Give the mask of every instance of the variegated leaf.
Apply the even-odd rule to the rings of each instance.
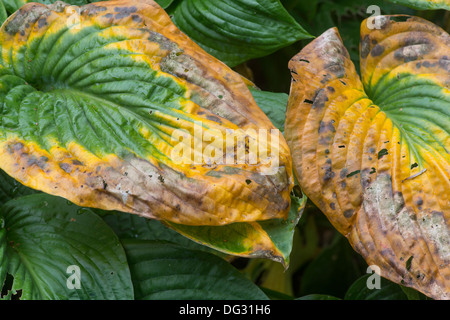
[[[8,174],[29,187],[66,198],[81,206],[129,212],[148,217],[186,225],[223,225],[231,223],[286,218],[289,211],[291,190],[293,186],[290,153],[284,138],[274,127],[255,102],[241,77],[222,63],[206,53],[175,26],[163,9],[153,1],[147,0],[138,2],[122,0],[94,3],[79,7],[58,2],[51,5],[32,3],[24,5],[4,23],[0,31],[0,166]],[[275,131],[271,143],[262,139],[258,133]],[[229,136],[237,140],[231,147],[217,139]],[[249,161],[249,150],[254,145],[259,149],[253,162]],[[244,158],[239,156],[239,150],[243,150]],[[279,157],[265,161],[278,153]]]
[[[450,37],[444,30],[423,19],[409,16],[381,16],[378,30],[367,20],[361,24],[361,81],[335,27],[327,31],[303,49],[290,63],[293,78],[286,120],[286,136],[292,151],[296,174],[305,193],[325,213],[336,228],[347,237],[354,248],[363,255],[369,264],[379,266],[383,276],[398,283],[415,288],[434,298],[448,299],[450,295],[450,153]]]

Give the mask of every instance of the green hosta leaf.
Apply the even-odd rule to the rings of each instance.
[[[0,1],[0,24],[2,24],[6,19],[8,15],[6,11],[6,9],[2,1]]]
[[[297,300],[340,300],[339,298],[332,296],[328,295],[316,294],[311,294],[309,295],[303,296],[296,299]]]
[[[443,9],[450,10],[450,1],[448,0],[387,0],[393,3],[398,4],[404,5],[415,9],[422,10],[432,10]]]
[[[3,0],[1,1],[7,13],[11,14],[17,10],[23,5],[26,3],[26,0]]]
[[[133,290],[125,253],[117,237],[101,218],[88,209],[78,207],[61,198],[43,194],[37,194],[22,197],[12,200],[0,207],[0,283],[7,282],[10,286],[5,298],[38,299],[133,299]],[[72,266],[78,267],[80,272],[80,289],[68,287],[67,283],[76,284],[76,280],[70,278],[76,271],[67,269]]]
[[[14,198],[35,193],[36,191],[25,186],[9,176],[4,171],[0,169],[0,205],[1,205]]]
[[[285,117],[286,109],[288,101],[289,96],[285,93],[278,93],[258,90],[250,88],[250,90],[255,100],[258,105],[264,112],[269,118],[274,125],[282,132],[284,132]]]
[[[407,296],[403,292],[400,286],[384,278],[380,277],[378,282],[372,278],[376,275],[372,274],[373,275],[368,274],[363,276],[354,282],[350,287],[345,295],[345,300],[407,300]],[[379,288],[373,287],[375,285],[379,285]],[[373,289],[369,289],[368,282],[370,286]]]
[[[311,37],[286,11],[278,0],[218,0],[214,1],[204,0],[181,0],[173,12],[173,20],[178,27],[200,45],[206,51],[230,66],[234,66],[253,58],[264,56],[292,43],[299,40]]]
[[[305,269],[300,282],[300,295],[319,294],[329,294],[338,297],[344,297],[345,291],[359,275],[359,269],[354,257],[352,249],[349,245],[347,240],[344,237],[338,236],[331,245],[323,250]]]
[[[403,292],[409,300],[433,300],[416,290],[409,287],[401,286],[400,286]]]
[[[148,241],[131,240],[123,242],[127,254],[134,286],[136,299],[163,300],[240,300],[267,299],[266,295],[253,283],[247,279],[237,270],[228,263],[217,256],[205,252],[188,249],[171,244]]]

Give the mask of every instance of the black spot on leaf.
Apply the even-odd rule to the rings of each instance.
[[[347,178],[351,177],[360,173],[360,170],[357,170],[352,172],[346,176]]]
[[[405,266],[408,271],[410,271],[413,258],[413,256],[410,256],[406,262],[406,265]]]
[[[347,217],[347,219],[352,217],[354,213],[354,210],[352,209],[347,209],[349,210],[345,210],[343,214],[346,219]]]
[[[379,151],[378,154],[378,159],[381,159],[383,156],[388,155],[388,151],[387,149],[383,149]]]

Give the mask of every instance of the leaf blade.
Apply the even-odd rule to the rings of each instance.
[[[132,286],[125,253],[117,238],[101,219],[88,209],[84,209],[68,204],[66,200],[43,194],[36,194],[13,199],[1,207],[2,218],[4,222],[1,231],[4,236],[1,240],[1,245],[3,254],[0,269],[1,283],[8,273],[13,277],[13,284],[10,294],[7,298],[11,298],[11,293],[21,290],[21,299],[133,299]],[[80,290],[71,289],[66,285],[71,273],[67,274],[67,268],[74,265],[80,267]]]
[[[208,300],[212,299],[231,300],[255,300],[253,299],[264,300],[268,298],[258,287],[248,280],[226,262],[212,254],[180,247],[170,244],[162,244],[157,242],[133,240],[135,241],[125,241],[125,246],[130,264],[131,271],[136,290],[136,299],[155,300],[161,299],[188,300],[193,299]]]
[[[450,233],[446,224],[448,217],[448,164],[448,121],[441,127],[438,118],[449,119],[449,95],[445,88],[448,78],[445,57],[441,63],[441,69],[426,65],[428,76],[416,76],[417,63],[425,62],[433,56],[438,58],[448,51],[449,37],[443,30],[421,19],[407,16],[382,16],[382,30],[368,30],[367,21],[362,22],[361,64],[362,82],[359,78],[336,29],[330,29],[306,47],[290,63],[294,82],[287,113],[286,134],[292,150],[298,178],[303,190],[327,216],[335,227],[349,239],[355,249],[364,256],[369,265],[378,265],[387,279],[415,288],[433,297],[445,298],[448,294],[446,276],[450,270],[445,262]],[[441,99],[442,114],[427,122],[435,137],[426,132],[420,132],[422,140],[416,144],[407,136],[416,129],[408,126],[412,119],[418,123],[423,119],[422,114],[407,111],[412,118],[399,117],[392,110],[402,111],[400,106],[391,101],[382,101],[380,97],[387,91],[387,99],[395,93],[405,73],[395,74],[399,68],[414,75],[406,78],[432,82],[435,95],[425,101],[409,90],[400,93],[418,103],[429,103],[427,114],[434,114],[434,99]],[[434,221],[435,235],[439,233],[439,240],[428,231],[429,221]],[[389,86],[382,76],[394,70]],[[415,36],[424,30],[430,30],[426,38]],[[425,43],[413,49],[417,39],[422,39]],[[422,197],[426,195],[433,202],[426,204]],[[439,281],[439,290],[430,281]],[[415,70],[409,60],[413,57]],[[298,113],[306,115],[297,120]],[[443,276],[430,276],[435,272]],[[382,43],[384,36],[390,40]],[[428,45],[434,46],[434,50],[429,50]],[[413,254],[414,259],[406,263]],[[436,249],[428,250],[428,245]],[[421,263],[416,262],[419,255]]]
[[[257,143],[256,129],[273,130],[273,126],[254,101],[240,76],[204,52],[173,25],[166,13],[153,1],[147,0],[134,5],[126,1],[100,2],[82,6],[27,4],[9,18],[2,28],[2,98],[4,103],[1,150],[2,168],[9,174],[29,187],[66,198],[79,205],[118,210],[189,225],[223,225],[233,222],[263,220],[288,216],[289,194],[293,184],[289,149],[280,133],[278,146],[273,146],[280,155],[276,174],[266,175],[273,168],[259,159],[255,166],[232,161],[212,165],[204,157],[198,164],[187,161],[187,154],[179,164],[173,155],[183,143],[174,139],[174,135],[181,132],[194,142],[197,123],[203,131],[201,150],[189,148],[189,160],[207,148],[207,134],[225,136],[230,129],[241,139],[248,138]]]
[[[187,0],[180,2],[173,12],[174,16],[173,20],[177,26],[191,37],[204,49],[230,66],[234,66],[252,58],[263,56],[299,40],[311,37],[289,14],[282,6],[279,1],[266,0],[257,2],[244,0],[220,1]]]

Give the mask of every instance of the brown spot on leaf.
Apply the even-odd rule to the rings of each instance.
[[[319,125],[319,133],[330,132],[336,132],[334,125],[333,126],[334,121],[332,120],[328,122],[321,121]]]
[[[361,41],[361,47],[360,54],[363,59],[367,58],[370,52],[370,40],[369,35],[365,35],[363,39]]]
[[[221,119],[219,117],[212,115],[208,115],[205,117],[209,120],[219,123],[219,124],[222,123]]]
[[[74,159],[73,161],[72,159],[72,164],[77,166],[81,166],[84,164],[78,160]]]
[[[345,210],[343,214],[345,218],[349,219],[350,218],[352,217],[354,213],[354,209],[347,209],[349,210]]]
[[[326,102],[329,100],[327,96],[325,91],[322,88],[317,94],[314,100],[312,107],[314,110],[314,108],[318,108],[320,109],[324,108]]]
[[[141,22],[142,20],[142,18],[138,15],[132,15],[132,20],[135,22]]]
[[[344,179],[345,178],[346,178],[348,173],[348,169],[347,168],[343,168],[340,172],[340,178]]]
[[[335,173],[332,169],[331,165],[329,165],[325,167],[325,171],[324,178],[323,177],[324,182],[326,182],[330,180],[335,177]]]
[[[72,166],[71,168],[70,164],[66,163],[59,163],[59,167],[67,173],[71,173],[72,171]]]
[[[376,45],[375,45],[371,51],[371,56],[374,57],[380,56],[384,51],[384,47],[378,44]]]

